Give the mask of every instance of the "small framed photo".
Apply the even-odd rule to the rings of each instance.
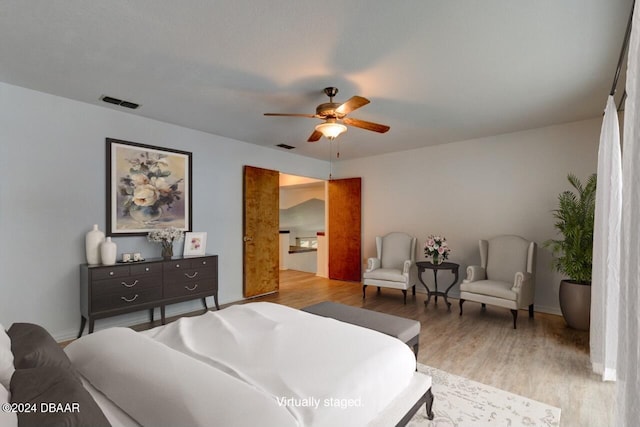
[[[207,232],[185,232],[185,241],[183,254],[184,256],[199,255],[204,255],[206,250]]]

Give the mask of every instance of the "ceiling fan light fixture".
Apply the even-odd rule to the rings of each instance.
[[[319,132],[330,141],[334,140],[337,137],[341,134],[347,131],[347,127],[341,124],[333,122],[325,122],[315,126],[315,130]]]

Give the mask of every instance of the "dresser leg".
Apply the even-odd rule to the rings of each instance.
[[[94,329],[94,323],[95,323],[94,319],[90,319],[89,322],[89,334],[93,333]]]
[[[153,323],[154,321],[154,308],[151,308],[150,311],[150,322]]]
[[[202,301],[205,309],[205,312],[208,311],[208,305],[207,307],[206,297],[204,297],[203,299],[202,297]]]
[[[218,296],[217,292],[213,294],[214,298],[214,302],[217,310],[221,310],[220,309],[218,302]]]
[[[166,324],[165,313],[165,307],[164,305],[160,307],[161,315],[161,324],[164,325]]]
[[[86,318],[83,316],[81,316],[81,324],[79,333],[77,337],[78,338],[80,338],[81,337],[85,327],[86,323]]]

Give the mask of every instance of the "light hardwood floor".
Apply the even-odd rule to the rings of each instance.
[[[246,301],[270,301],[297,308],[327,300],[410,318],[421,322],[419,362],[461,376],[561,408],[561,427],[612,426],[615,387],[613,383],[600,381],[591,371],[588,350],[588,333],[568,329],[561,317],[537,312],[531,321],[526,311],[520,311],[517,330],[513,330],[511,313],[506,309],[488,306],[485,312],[481,310],[480,304],[465,302],[463,316],[459,316],[458,300],[450,299],[452,306],[449,312],[441,297],[435,306],[433,297],[428,307],[424,305],[426,295],[419,293],[414,297],[409,296],[404,306],[401,291],[385,289],[378,295],[374,287],[367,288],[367,299],[362,300],[362,286],[357,283],[337,281],[321,278],[309,273],[287,270],[281,272],[280,292]],[[157,323],[138,325],[137,330],[157,326]]]

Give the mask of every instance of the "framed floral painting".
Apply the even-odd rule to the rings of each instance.
[[[205,255],[206,248],[207,232],[186,232],[185,235],[185,240],[184,245],[183,256]]]
[[[145,235],[151,230],[171,227],[190,232],[192,224],[192,153],[148,145],[107,138],[106,142],[107,174],[107,222],[106,234],[110,236],[122,236]]]

